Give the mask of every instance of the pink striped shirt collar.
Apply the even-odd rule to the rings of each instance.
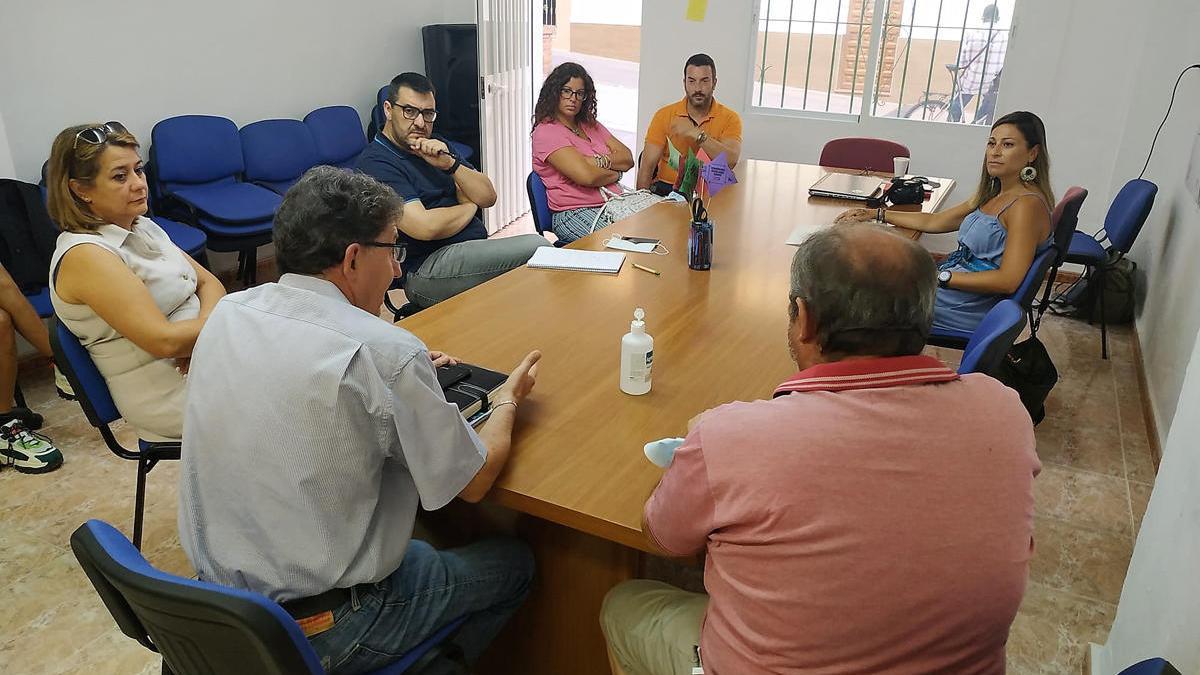
[[[837,391],[878,388],[948,382],[959,379],[958,373],[947,368],[939,359],[924,355],[855,359],[815,365],[796,374],[777,387],[772,397],[777,397],[795,392],[824,391]]]

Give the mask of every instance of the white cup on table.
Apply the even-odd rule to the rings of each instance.
[[[910,158],[906,157],[893,157],[894,167],[894,175],[899,177],[900,176],[907,176],[910,162]]]

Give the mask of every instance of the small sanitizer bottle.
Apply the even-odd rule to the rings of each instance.
[[[634,311],[634,319],[631,323],[630,332],[624,335],[621,342],[620,379],[620,388],[624,393],[636,395],[646,394],[651,388],[651,373],[653,358],[653,338],[645,332],[644,310],[639,307]]]

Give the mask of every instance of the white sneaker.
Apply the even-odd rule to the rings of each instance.
[[[65,400],[76,400],[76,396],[67,378],[59,369],[56,364],[54,368],[55,384],[58,395]]]
[[[13,420],[0,427],[0,460],[23,473],[46,473],[59,468],[63,462],[62,452],[53,445],[48,438],[28,430],[20,420]]]

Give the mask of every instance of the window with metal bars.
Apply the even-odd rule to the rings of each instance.
[[[995,101],[1006,54],[1015,0],[758,0],[755,55],[751,103],[754,108],[799,111],[859,116],[866,113],[874,116],[989,125],[995,114]],[[863,100],[870,102],[864,112]]]

